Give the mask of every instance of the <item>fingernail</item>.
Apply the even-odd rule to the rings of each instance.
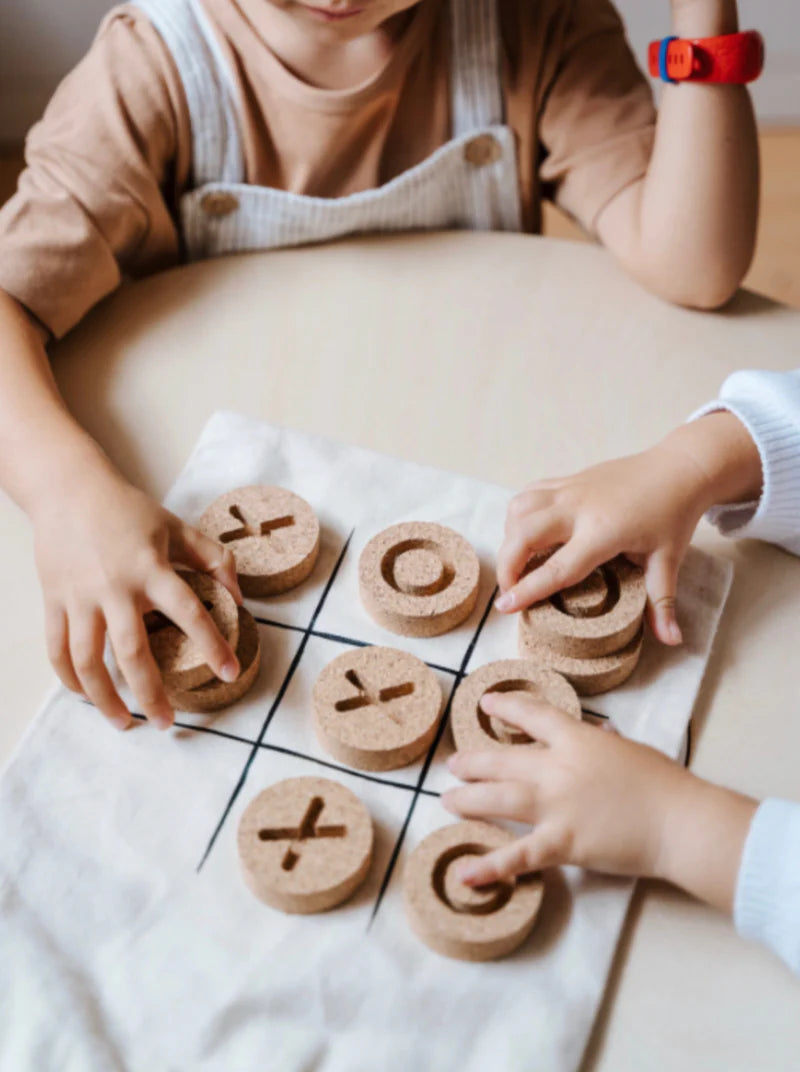
[[[463,884],[470,885],[475,881],[477,873],[473,867],[469,865],[465,865],[458,871],[458,877]]]
[[[129,729],[133,722],[130,716],[119,716],[112,719],[112,724],[118,731],[123,732]]]
[[[440,802],[443,807],[450,812],[454,812],[455,810],[452,804],[450,799],[450,795],[449,791],[446,791],[440,795]]]
[[[455,772],[458,766],[459,762],[459,758],[456,752],[447,758],[446,764],[448,768],[451,772]]]
[[[669,626],[668,631],[668,635],[672,644],[679,645],[682,640],[682,634],[677,622],[672,622]]]
[[[231,683],[235,681],[239,674],[239,669],[237,663],[233,661],[228,661],[223,666],[221,670],[220,676],[223,681],[227,683]]]
[[[155,728],[161,731],[165,731],[171,728],[173,724],[173,720],[172,716],[162,715],[153,715],[150,719]]]
[[[515,594],[510,590],[499,596],[494,605],[497,610],[501,612],[505,612],[513,609],[515,604]]]

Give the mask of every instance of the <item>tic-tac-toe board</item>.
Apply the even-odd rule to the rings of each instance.
[[[248,483],[288,486],[312,503],[322,523],[321,553],[313,573],[300,588],[270,600],[249,600],[262,640],[262,666],[253,690],[237,705],[214,716],[180,714],[175,729],[162,734],[143,724],[118,735],[88,706],[60,690],[48,704],[0,782],[1,888],[10,891],[0,925],[0,951],[26,996],[25,1027],[9,1023],[14,1069],[36,1066],[36,1055],[58,1046],[75,1058],[74,1068],[320,1069],[324,1072],[425,1069],[573,1069],[578,1065],[602,992],[633,885],[565,868],[548,876],[541,915],[532,935],[513,956],[493,964],[469,964],[438,957],[418,941],[406,924],[400,882],[407,855],[430,831],[453,821],[437,798],[453,781],[444,763],[453,748],[447,721],[451,697],[463,677],[481,664],[516,654],[516,622],[494,612],[494,552],[501,539],[508,491],[221,413],[210,421],[167,505],[192,521],[217,494]],[[245,806],[264,787],[296,775],[322,775],[347,786],[366,804],[375,822],[375,852],[368,878],[347,904],[318,916],[286,916],[252,897],[239,875],[235,832]],[[350,770],[326,754],[314,736],[311,691],[322,668],[347,648],[373,644],[396,646],[421,657],[439,677],[446,704],[429,752],[411,766],[381,774]],[[357,557],[368,540],[387,525],[406,519],[440,521],[466,536],[481,558],[481,584],[476,609],[463,625],[436,639],[393,636],[370,621],[358,598]],[[622,731],[678,754],[730,578],[721,562],[692,555],[681,579],[687,642],[680,653],[647,646],[633,679],[617,692],[590,701],[595,718],[610,717]]]

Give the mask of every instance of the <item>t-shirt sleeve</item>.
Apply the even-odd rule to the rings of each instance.
[[[646,173],[652,150],[656,115],[650,86],[631,52],[620,17],[608,0],[571,0],[565,4],[560,37],[552,56],[539,127],[542,156],[539,175],[545,191],[558,205],[593,233],[598,215],[617,194]]]
[[[15,194],[0,211],[0,287],[17,299],[57,337],[64,335],[100,300],[116,288],[122,277],[146,274],[177,262],[179,242],[172,209],[190,166],[185,147],[190,144],[186,111],[178,75],[163,42],[142,12],[126,5],[107,15],[88,54],[60,85],[40,121],[29,131],[25,152],[26,165]]]

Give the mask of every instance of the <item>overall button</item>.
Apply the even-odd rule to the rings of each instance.
[[[467,142],[464,148],[464,156],[466,161],[477,168],[495,162],[500,158],[502,151],[500,144],[494,136],[488,133],[479,135]]]
[[[213,217],[224,217],[236,211],[239,207],[239,200],[234,194],[224,191],[212,191],[203,196],[201,200],[201,207],[206,214]]]

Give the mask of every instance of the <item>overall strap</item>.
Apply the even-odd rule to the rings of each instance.
[[[497,7],[499,0],[450,0],[452,131],[453,137],[502,123],[504,115],[501,79],[501,43]]]
[[[132,0],[147,15],[169,50],[181,78],[189,112],[193,147],[193,182],[196,187],[212,182],[237,183],[243,181],[243,155],[237,117],[236,98],[230,73],[212,28],[198,0]]]

